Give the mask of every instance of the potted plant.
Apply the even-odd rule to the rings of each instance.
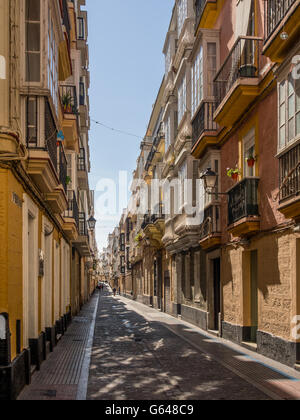
[[[62,97],[62,104],[65,112],[70,113],[71,111],[72,103],[72,99],[71,92],[66,92]]]
[[[237,168],[228,168],[227,171],[227,176],[231,178],[236,181],[236,179],[237,181],[240,174],[240,170]]]
[[[256,160],[254,156],[251,155],[247,157],[246,160],[246,161],[248,165],[248,167],[253,168],[255,164]]]
[[[239,76],[242,77],[249,78],[253,78],[255,77],[257,73],[257,69],[255,65],[250,63],[248,64],[242,65],[239,69]]]
[[[71,182],[71,178],[72,177],[68,176],[66,178],[66,184],[69,185],[72,181]]]

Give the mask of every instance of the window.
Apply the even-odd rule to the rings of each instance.
[[[294,79],[291,73],[286,81],[285,79],[279,86],[279,148],[280,150],[286,146],[295,139],[300,136],[300,79]]]
[[[216,75],[217,69],[217,47],[216,43],[207,43],[207,87],[208,91],[207,93],[208,97],[214,97],[214,79]]]
[[[200,50],[192,66],[192,117],[196,112],[198,107],[203,99],[203,47],[201,46]]]
[[[26,100],[26,131],[27,145],[29,148],[32,147],[37,147],[38,145],[38,98],[36,97],[28,97]]]
[[[81,78],[79,88],[80,86],[80,106],[84,106],[85,104],[85,85],[83,79],[84,78]]]
[[[169,115],[166,122],[165,123],[165,137],[166,147],[166,151],[168,150],[171,144],[171,120],[170,115]]]
[[[25,54],[26,82],[40,82],[40,30],[41,32],[40,23],[40,0],[26,0],[25,25],[26,40],[25,43]]]
[[[83,17],[79,17],[78,20],[78,37],[80,40],[84,40],[85,38],[85,24],[84,19]]]
[[[243,146],[244,166],[244,177],[251,177],[255,176],[255,164],[254,162],[254,166],[248,164],[248,159],[250,158],[254,158],[255,160],[255,128],[254,128],[249,131],[249,132],[245,137],[243,140]]]
[[[165,66],[166,76],[169,72],[171,67],[171,48],[170,41],[167,48],[167,50],[165,58]]]
[[[48,85],[53,101],[55,107],[57,113],[58,111],[58,50],[55,38],[55,33],[53,23],[50,12],[49,10],[49,15],[48,38]]]
[[[184,206],[185,202],[185,198],[186,196],[185,191],[187,184],[186,179],[187,181],[187,162],[185,162],[181,167],[179,170],[178,174],[179,186],[179,198],[178,203],[179,201],[179,206]]]
[[[178,119],[179,125],[184,115],[186,111],[186,78],[185,76],[178,90]]]
[[[180,36],[184,23],[187,17],[187,0],[179,0],[178,3],[177,21],[178,33],[178,37]]]

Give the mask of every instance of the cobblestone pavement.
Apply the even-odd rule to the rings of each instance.
[[[74,400],[79,399],[116,401],[121,400],[252,400],[285,399],[300,399],[300,373],[226,341],[218,339],[187,323],[120,296],[113,297],[108,289],[104,292],[95,294],[79,315],[73,319],[72,325],[42,367],[33,377],[32,384],[25,388],[19,400]]]
[[[189,343],[183,335],[177,330],[172,331],[172,327],[184,326],[184,324],[174,318],[167,316],[169,326],[164,321],[166,316],[147,307],[120,297],[115,298],[106,292],[101,298],[97,315],[87,397],[90,400],[257,400],[270,399],[270,393],[265,393],[228,368],[216,361],[213,356]],[[273,371],[269,371],[275,376],[279,377]]]
[[[86,387],[85,380],[89,373],[84,368],[86,363],[89,359],[87,352],[89,343],[90,333],[93,332],[95,311],[98,304],[98,296],[96,293],[91,299],[89,303],[85,305],[79,315],[73,318],[73,322],[54,350],[43,364],[40,371],[35,373],[33,376],[31,385],[25,388],[19,397],[19,400],[72,400],[81,399],[86,396]]]

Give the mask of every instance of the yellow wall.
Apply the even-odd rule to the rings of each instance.
[[[13,193],[15,193],[21,200],[24,192],[22,187],[8,170],[0,169],[0,312],[5,312],[9,313],[10,329],[12,334],[11,338],[12,358],[16,357],[16,321],[23,319],[23,289],[22,285],[23,281],[22,270],[22,208],[13,202]]]

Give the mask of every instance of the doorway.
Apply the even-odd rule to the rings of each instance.
[[[220,269],[221,263],[220,258],[217,258],[212,260],[213,268],[213,288],[214,286],[213,293],[214,297],[213,302],[214,307],[213,314],[214,315],[213,322],[213,328],[216,332],[220,330],[219,319],[221,311],[221,284]]]
[[[251,290],[250,292],[251,306],[251,323],[250,342],[257,343],[258,319],[258,254],[257,250],[253,250],[255,251],[251,251],[250,262],[250,286]]]

